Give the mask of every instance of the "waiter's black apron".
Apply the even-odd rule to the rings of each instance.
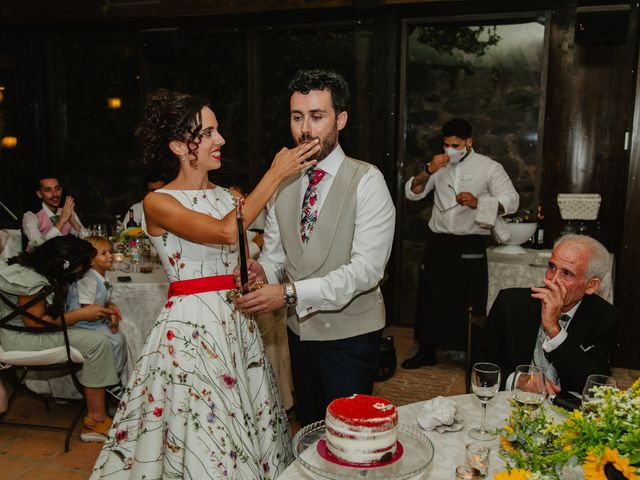
[[[415,338],[421,343],[431,343],[442,349],[465,350],[467,339],[467,323],[468,307],[472,306],[475,315],[486,315],[486,307],[488,291],[488,272],[486,252],[486,242],[489,236],[477,235],[458,235],[433,233],[428,227],[428,234],[418,281],[417,300],[415,319]]]

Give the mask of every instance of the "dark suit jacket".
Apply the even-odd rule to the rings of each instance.
[[[619,312],[610,304],[597,295],[586,295],[583,299],[568,327],[566,340],[554,350],[546,354],[557,370],[563,392],[574,391],[581,393],[587,376],[595,373],[610,374],[610,356],[616,344],[616,327],[620,317]],[[475,360],[497,363],[501,367],[503,389],[507,377],[518,365],[531,363],[541,319],[541,300],[531,298],[531,290],[527,288],[513,288],[501,290],[490,311],[485,328],[479,336],[475,351]]]

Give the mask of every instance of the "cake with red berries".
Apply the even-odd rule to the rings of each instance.
[[[398,417],[396,407],[389,401],[381,398],[367,395],[357,394],[350,397],[336,399],[329,404],[326,413],[326,443],[328,451],[336,458],[347,463],[362,465],[368,465],[391,460],[396,452],[397,442]]]

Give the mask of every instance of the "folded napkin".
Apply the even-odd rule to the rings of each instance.
[[[457,411],[456,404],[454,400],[440,396],[426,402],[417,416],[418,423],[425,430],[435,430],[441,433],[448,431],[458,431],[463,428],[462,417]]]

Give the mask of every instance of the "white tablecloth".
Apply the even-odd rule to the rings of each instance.
[[[22,243],[21,230],[17,229],[8,229],[0,231],[0,252],[0,260],[6,261],[11,258],[21,253],[22,249]]]
[[[107,272],[107,278],[113,287],[112,300],[120,309],[123,317],[120,327],[127,339],[128,353],[128,374],[130,374],[152,326],[167,301],[168,281],[166,275],[162,269],[158,267],[151,273],[139,273]],[[130,282],[124,282],[118,281],[118,277],[127,277],[131,278]]]
[[[424,432],[431,440],[435,448],[434,458],[425,472],[414,480],[445,480],[454,479],[456,466],[464,464],[465,448],[468,443],[477,442],[468,436],[468,429],[479,426],[481,419],[481,404],[475,395],[471,394],[448,397],[456,401],[457,406],[463,417],[464,428],[458,432],[450,432],[440,433],[433,431]],[[503,426],[510,411],[507,392],[500,392],[487,405],[487,428],[491,429]],[[319,480],[323,478],[306,471],[299,462],[295,460],[277,480]],[[420,429],[417,420],[417,414],[425,402],[418,402],[398,408],[400,422]],[[493,478],[494,474],[504,470],[504,463],[498,455],[498,439],[483,443],[491,448],[488,478]]]
[[[487,251],[488,269],[488,290],[487,313],[501,289],[515,287],[530,287],[542,284],[551,250],[534,250],[528,249],[526,254],[518,255],[498,254],[490,247]],[[600,289],[598,293],[601,297],[613,304],[614,289],[613,285],[614,263],[614,257],[611,253],[611,268],[601,283]]]

